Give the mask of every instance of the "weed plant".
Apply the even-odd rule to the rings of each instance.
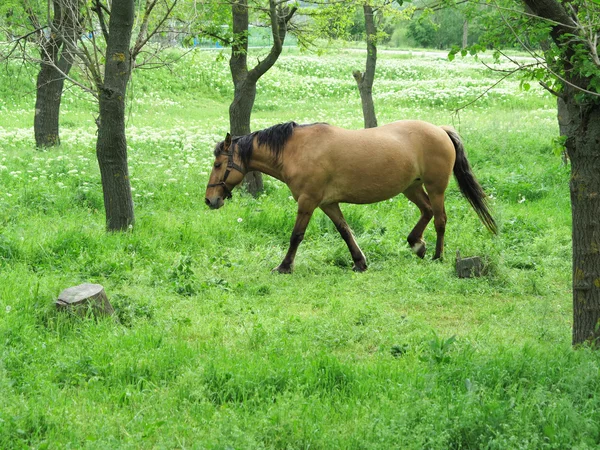
[[[208,211],[203,199],[215,143],[226,135],[232,88],[226,61],[210,51],[195,51],[169,69],[135,72],[130,92],[127,134],[137,221],[133,233],[105,234],[101,187],[95,155],[94,103],[76,90],[66,92],[62,112],[62,147],[46,150],[33,149],[34,74],[15,75],[17,67],[1,72],[0,127],[0,448],[557,448],[597,448],[600,443],[600,359],[595,351],[571,348],[571,300],[569,172],[551,143],[558,133],[554,100],[541,89],[520,90],[518,80],[508,80],[455,116],[453,109],[474,99],[493,83],[494,77],[472,58],[451,63],[440,57],[381,52],[374,94],[380,124],[409,117],[455,126],[462,135],[475,173],[488,193],[501,233],[490,236],[452,182],[447,194],[446,255],[442,263],[416,259],[404,241],[418,218],[418,210],[403,197],[373,205],[342,205],[368,260],[368,272],[353,274],[348,250],[328,219],[318,211],[311,222],[290,277],[271,274],[286,250],[297,207],[285,185],[268,178],[264,193],[256,200],[238,189],[222,210]],[[363,66],[364,53],[343,50],[317,57],[286,48],[277,66],[260,81],[253,121],[254,130],[288,120],[361,128],[360,100],[350,71]],[[100,319],[59,314],[52,304],[62,289],[84,282],[102,283],[115,308],[117,317]],[[458,249],[463,256],[481,255],[486,273],[479,279],[457,279],[454,273],[454,254]],[[431,225],[425,236],[431,247],[436,237]]]

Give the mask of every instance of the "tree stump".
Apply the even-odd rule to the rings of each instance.
[[[114,314],[114,310],[107,297],[102,285],[86,283],[80,285],[68,288],[61,292],[55,304],[58,310],[71,311],[81,316],[85,316],[90,309],[95,316],[109,316]]]
[[[480,257],[476,257],[461,258],[459,251],[457,249],[456,260],[456,273],[459,278],[465,278],[480,277],[482,274],[483,264]]]

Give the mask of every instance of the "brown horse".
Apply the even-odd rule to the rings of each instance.
[[[231,138],[229,134],[214,149],[215,160],[206,191],[206,204],[214,209],[220,208],[248,171],[260,171],[286,183],[299,206],[286,257],[275,270],[281,273],[290,273],[297,250],[314,210],[318,207],[332,220],[350,250],[356,272],[367,270],[366,260],[340,210],[339,202],[363,204],[383,201],[402,193],[420,209],[422,215],[406,239],[412,250],[423,259],[427,248],[422,238],[424,230],[433,216],[437,237],[434,259],[440,258],[443,252],[445,228],[447,219],[444,206],[444,194],[453,171],[460,190],[473,207],[483,223],[491,232],[496,233],[496,224],[487,207],[486,195],[472,173],[459,136],[452,128],[436,126],[426,122],[405,120],[374,128],[352,131],[321,123],[304,125],[288,122],[243,136]]]

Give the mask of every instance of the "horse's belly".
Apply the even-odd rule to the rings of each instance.
[[[386,200],[396,196],[408,188],[414,181],[413,177],[401,180],[370,179],[366,179],[363,177],[355,177],[352,183],[333,183],[331,191],[326,196],[332,202],[337,202],[361,204],[374,203]]]
[[[408,188],[420,175],[419,165],[414,152],[409,152],[397,145],[396,141],[389,142],[385,140],[379,143],[376,151],[359,151],[362,147],[357,146],[346,151],[345,155],[338,155],[331,178],[331,194],[336,197],[338,202],[357,203],[375,203],[394,197]]]

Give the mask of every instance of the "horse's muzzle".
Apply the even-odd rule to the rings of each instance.
[[[205,198],[205,202],[207,206],[208,206],[212,209],[219,209],[224,203],[223,199],[219,197],[214,197],[216,198],[208,199],[210,198]]]

